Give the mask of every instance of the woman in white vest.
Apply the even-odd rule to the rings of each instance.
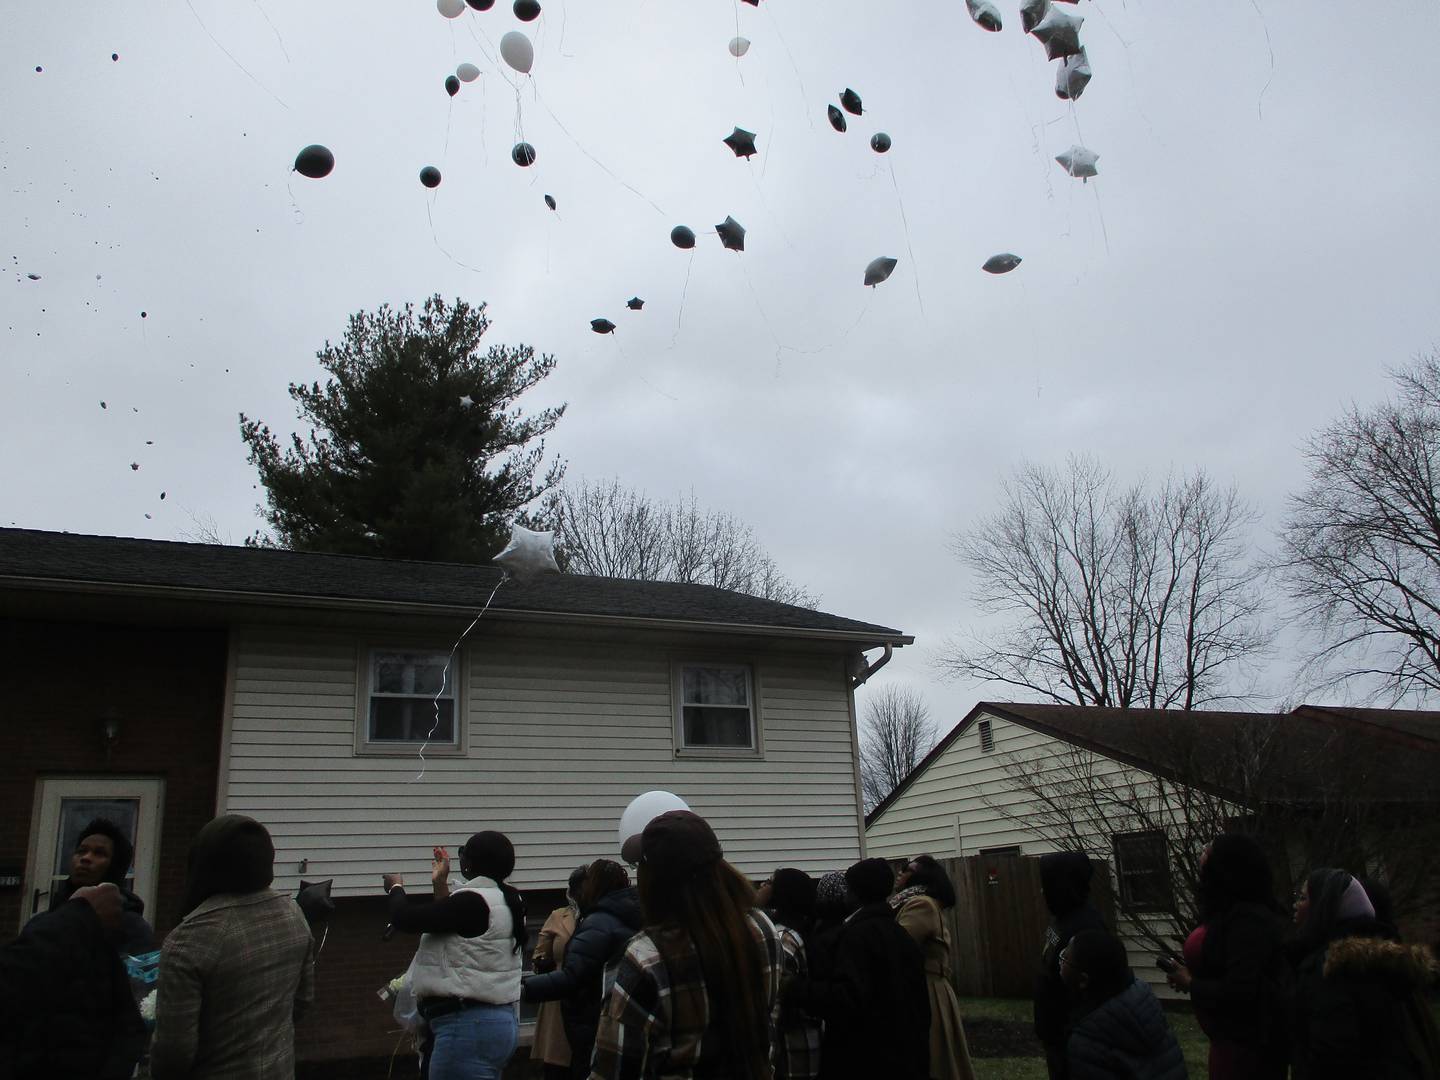
[[[449,860],[444,848],[435,848],[432,875],[435,899],[432,903],[410,904],[400,874],[386,874],[383,880],[390,897],[390,919],[393,929],[422,934],[412,967],[413,989],[432,1036],[427,1058],[429,1080],[498,1080],[517,1045],[522,960],[526,936],[524,904],[520,893],[503,882],[514,869],[514,848],[506,836],[488,830],[474,834],[459,850],[462,885],[449,887]]]

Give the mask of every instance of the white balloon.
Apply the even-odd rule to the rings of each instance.
[[[554,558],[554,533],[549,531],[536,531],[512,524],[511,538],[505,548],[491,560],[502,566],[506,572],[518,580],[524,581],[545,573],[560,573],[559,567]]]
[[[1057,96],[1063,100],[1075,100],[1079,98],[1092,78],[1092,71],[1086,51],[1082,46],[1079,53],[1064,58],[1057,69],[1055,92]]]
[[[501,56],[510,67],[521,73],[529,73],[533,65],[534,57],[533,45],[528,37],[521,31],[509,31],[502,37],[499,45]]]
[[[638,862],[640,855],[640,842],[644,829],[654,818],[673,810],[690,810],[688,804],[679,796],[665,790],[655,790],[643,793],[632,800],[623,813],[619,825],[619,839],[622,857],[633,866]]]
[[[464,0],[437,0],[437,8],[440,14],[448,19],[453,19],[458,17],[464,13],[465,9],[465,4]]]
[[[1080,178],[1084,181],[1091,177],[1098,175],[1097,163],[1099,154],[1077,144],[1054,158],[1070,176]]]
[[[459,65],[456,70],[457,77],[463,82],[467,83],[472,82],[480,76],[480,69],[472,63],[465,62]]]
[[[747,53],[751,43],[748,39],[738,36],[731,40],[728,47],[731,55],[737,58],[743,57]]]

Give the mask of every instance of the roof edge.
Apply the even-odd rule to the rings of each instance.
[[[280,595],[272,593],[156,585],[137,585],[81,579],[36,578],[13,575],[0,575],[0,585],[13,585],[43,591],[204,601],[237,604],[246,603],[277,608],[398,612],[466,617],[474,615],[475,607],[339,597]],[[602,626],[679,629],[711,633],[740,633],[746,635],[804,639],[902,647],[915,643],[914,635],[873,633],[854,630],[832,630],[747,623],[676,619],[535,610],[491,608],[490,618],[529,622],[555,622]]]

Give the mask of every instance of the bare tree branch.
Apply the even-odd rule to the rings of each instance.
[[[914,690],[886,684],[870,692],[866,699],[860,730],[861,782],[863,807],[867,814],[906,778],[937,742],[938,732],[923,698]]]

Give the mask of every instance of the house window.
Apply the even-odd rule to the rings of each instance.
[[[686,664],[677,664],[677,750],[711,752],[756,752],[759,748],[751,667],[741,664]]]
[[[1173,893],[1165,834],[1160,829],[1140,832],[1113,835],[1112,840],[1121,906],[1130,912],[1167,911],[1173,907]]]
[[[987,753],[993,752],[995,746],[991,721],[982,718],[978,723],[978,729],[979,741],[982,752]]]
[[[376,648],[368,650],[365,706],[364,743],[367,748],[410,748],[427,742],[436,749],[457,748],[458,658],[452,663],[449,651],[407,648]]]

